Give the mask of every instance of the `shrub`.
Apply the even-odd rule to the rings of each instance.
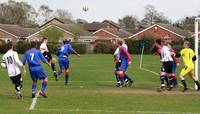
[[[7,51],[6,46],[6,42],[2,40],[0,40],[0,53],[5,53]]]
[[[112,44],[106,43],[99,43],[95,45],[94,49],[94,53],[102,53],[109,54],[113,54],[116,48],[117,47]]]
[[[72,44],[72,47],[80,54],[85,54],[87,50],[86,48],[86,44],[74,44],[76,43]]]
[[[22,40],[21,40],[17,42],[16,45],[16,51],[21,54],[23,54],[30,48],[29,43],[29,42]]]

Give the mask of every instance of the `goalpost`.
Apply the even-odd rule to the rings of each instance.
[[[197,59],[195,62],[195,79],[198,80],[198,48],[199,46],[198,47],[199,43],[198,33],[199,35],[198,25],[200,22],[200,18],[198,17],[199,18],[195,18],[195,38],[194,36],[195,44],[195,52]],[[195,89],[197,89],[197,85],[195,85]]]

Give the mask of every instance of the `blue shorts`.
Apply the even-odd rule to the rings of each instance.
[[[68,70],[66,69],[69,69],[69,61],[67,57],[66,59],[62,59],[60,60],[59,58],[59,65],[60,69],[64,70],[62,69],[64,69]]]
[[[173,61],[172,73],[175,73],[176,71],[177,65],[175,61]]]
[[[119,71],[121,71],[125,72],[128,67],[128,61],[124,60],[121,62],[121,65],[119,69]]]
[[[45,79],[47,77],[42,67],[39,68],[38,66],[35,70],[33,67],[31,71],[30,69],[30,74],[33,81],[35,81],[39,79]]]

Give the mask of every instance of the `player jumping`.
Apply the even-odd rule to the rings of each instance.
[[[42,53],[49,63],[51,63],[51,66],[54,73],[55,79],[57,82],[57,76],[55,64],[53,60],[52,56],[47,47],[48,39],[49,38],[43,38],[42,40],[42,44],[40,45],[40,49],[41,53]]]
[[[181,50],[180,53],[179,53],[175,56],[178,57],[182,56],[183,61],[184,65],[184,67],[181,71],[179,76],[184,87],[183,91],[184,93],[187,89],[188,90],[185,80],[185,75],[189,74],[190,77],[194,82],[197,86],[198,87],[197,90],[198,92],[200,89],[200,85],[198,81],[198,80],[195,79],[194,72],[194,61],[197,59],[195,54],[193,50],[190,47],[190,42],[186,40],[184,42],[184,49]]]
[[[45,92],[45,90],[47,86],[48,80],[47,76],[44,71],[41,65],[40,66],[40,61],[42,61],[47,64],[50,65],[50,64],[45,58],[40,51],[36,49],[36,42],[31,42],[31,49],[29,49],[29,50],[25,52],[23,59],[23,65],[24,73],[25,75],[26,71],[25,67],[26,61],[28,62],[30,75],[32,79],[33,83],[32,84],[32,98],[34,98],[36,93],[35,92],[37,84],[38,79],[39,79],[43,80],[41,89],[39,90],[39,94],[43,96],[45,99],[47,96]]]
[[[57,74],[58,76],[62,74],[62,72],[65,72],[65,85],[69,84],[68,83],[69,75],[69,55],[70,53],[75,54],[79,57],[80,57],[80,53],[79,55],[72,47],[70,43],[70,40],[67,39],[63,41],[63,46],[59,48],[58,49],[57,53],[59,65],[60,69]]]
[[[10,40],[7,44],[7,48],[8,50],[3,56],[3,60],[1,64],[2,67],[6,67],[8,72],[8,74],[12,82],[15,86],[16,93],[15,91],[16,96],[18,99],[22,97],[21,91],[22,85],[22,79],[19,67],[17,66],[23,66],[22,62],[19,60],[18,53],[14,51],[13,50],[13,44]]]
[[[131,57],[127,50],[121,45],[123,45],[123,41],[119,40],[117,43],[119,47],[119,59],[121,62],[121,64],[118,72],[117,70],[116,72],[119,77],[120,82],[120,86],[118,87],[124,87],[125,85],[125,76],[126,74],[125,73],[127,69],[129,64],[131,64]]]

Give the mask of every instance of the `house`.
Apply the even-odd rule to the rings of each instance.
[[[25,38],[32,34],[36,32],[37,30],[38,32],[38,28],[25,28],[21,26],[17,25],[7,24],[0,24],[0,40],[6,41],[10,40],[16,42],[21,39],[27,39]]]
[[[138,40],[144,38],[144,37],[148,38],[159,39],[166,35],[170,37],[170,40],[181,40],[188,36],[192,35],[187,32],[170,24],[155,24],[153,25],[148,27],[136,33],[129,37],[129,39]]]

